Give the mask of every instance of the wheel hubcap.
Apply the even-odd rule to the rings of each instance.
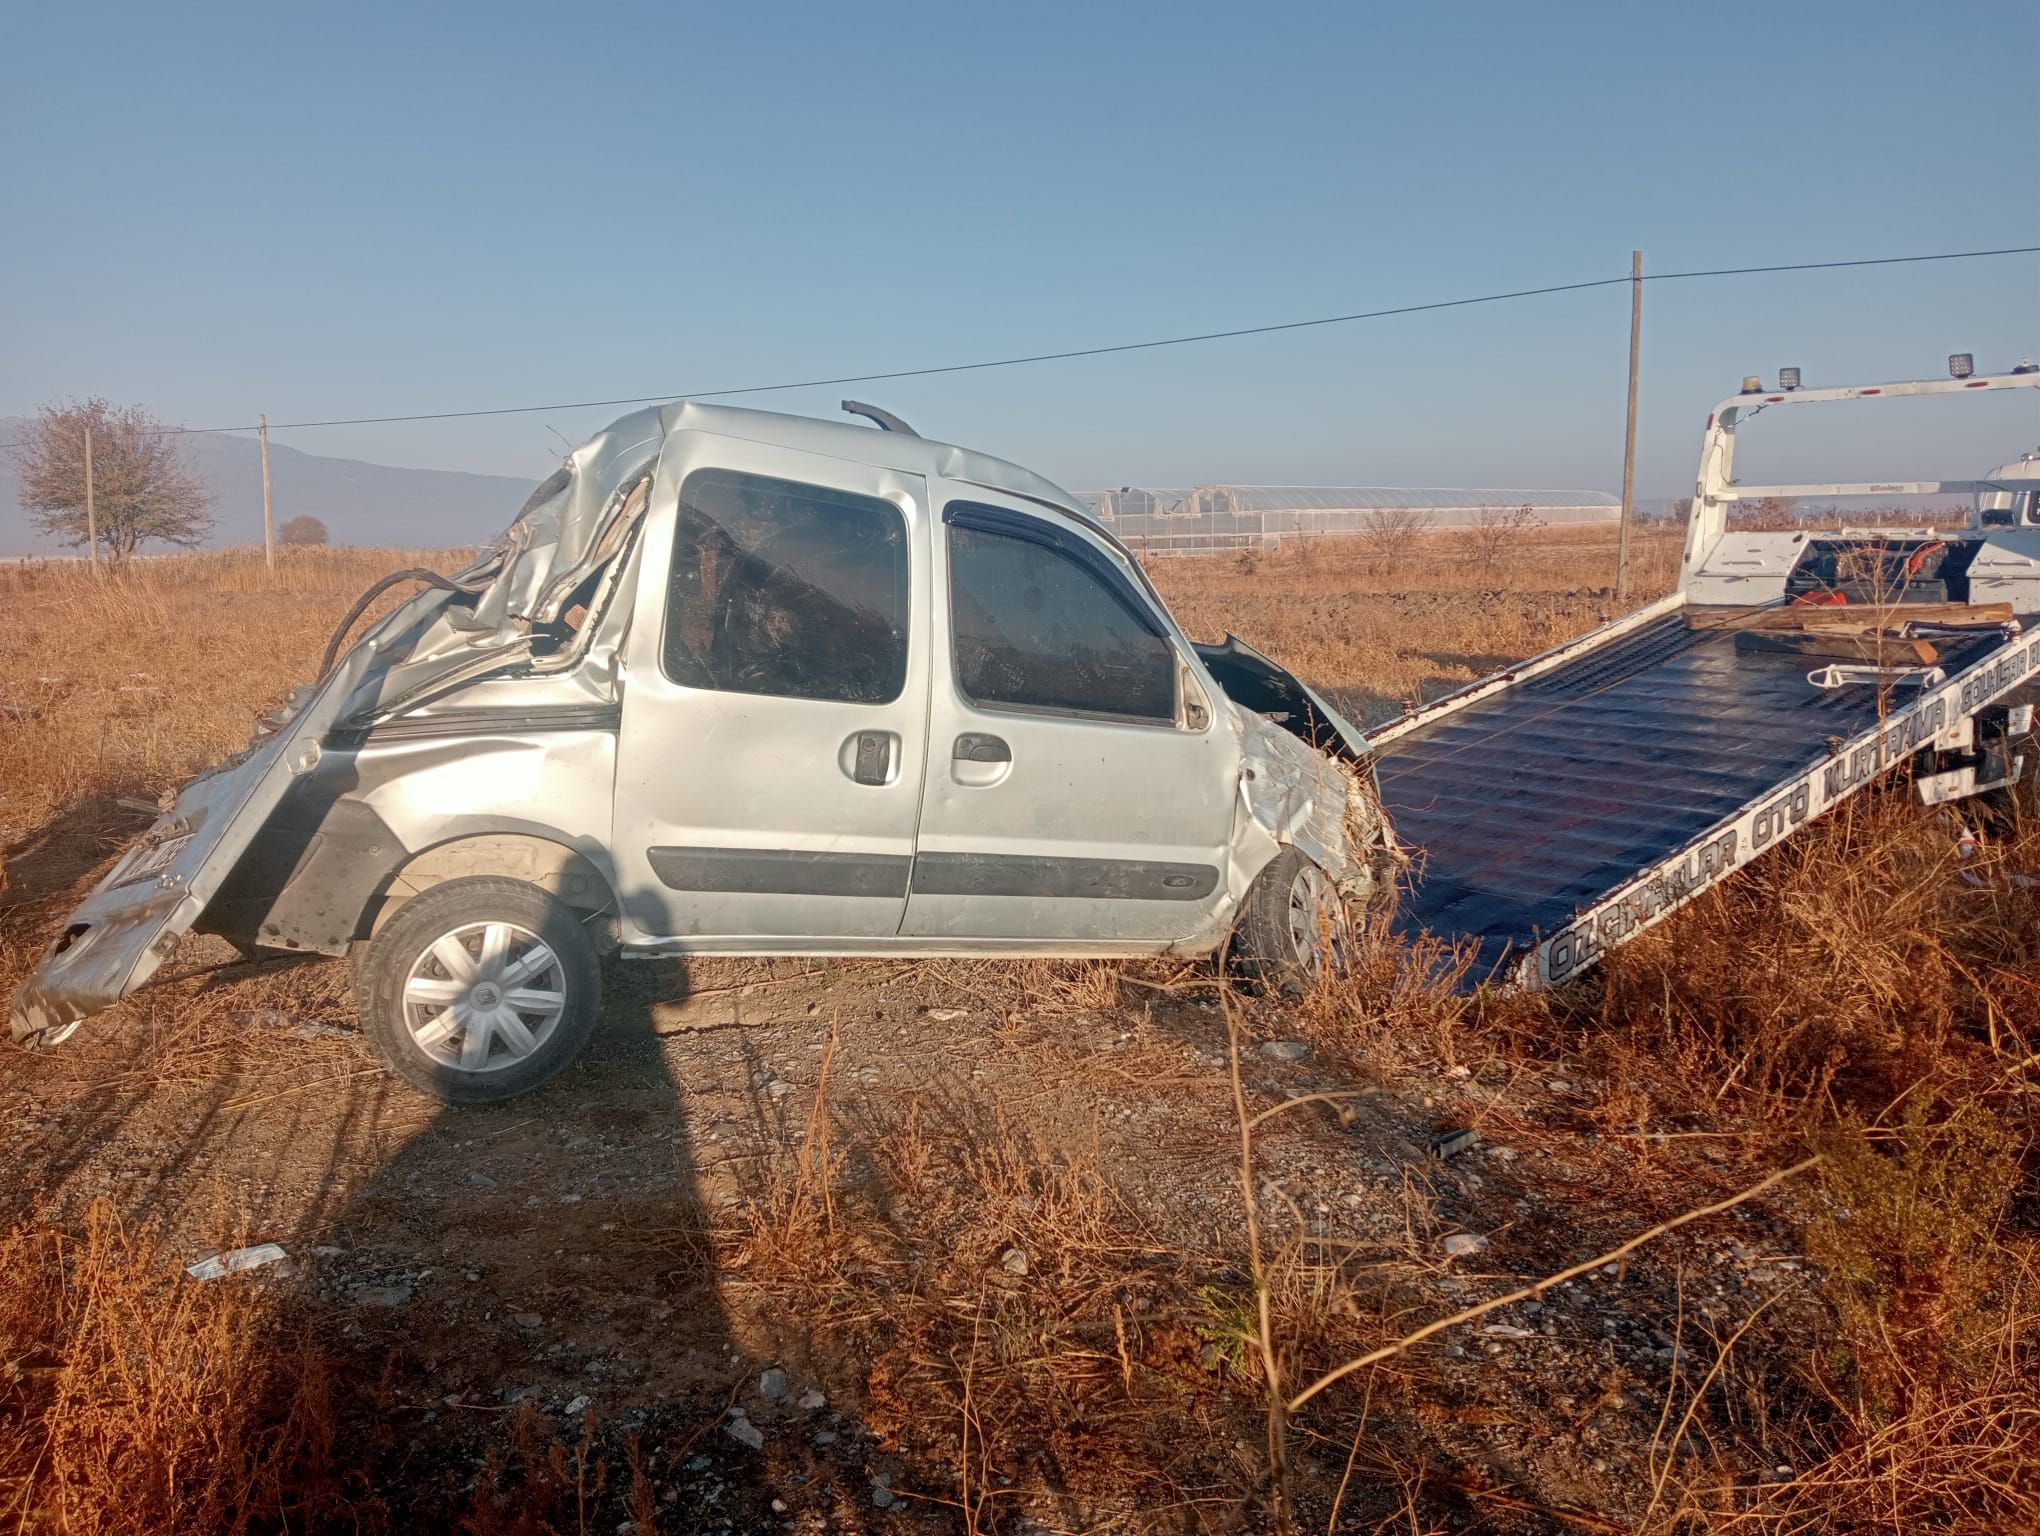
[[[566,1007],[565,973],[557,956],[536,934],[514,923],[486,922],[461,926],[433,941],[416,957],[406,976],[403,997],[405,1024],[415,1044],[439,1065],[467,1072],[491,1072],[514,1066],[540,1049],[558,1026]]]
[[[1293,879],[1288,895],[1287,912],[1289,937],[1297,960],[1306,974],[1314,978],[1320,973],[1327,947],[1336,949],[1343,937],[1342,916],[1330,900],[1328,887],[1322,872],[1306,864]]]

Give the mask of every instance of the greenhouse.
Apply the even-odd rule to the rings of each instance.
[[[1620,498],[1602,491],[1412,487],[1205,485],[1187,489],[1121,486],[1081,497],[1129,547],[1146,554],[1273,546],[1286,539],[1328,535],[1363,535],[1388,530],[1416,533],[1476,526],[1484,516],[1527,508],[1531,526],[1611,524],[1620,519]]]

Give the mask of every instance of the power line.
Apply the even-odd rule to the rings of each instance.
[[[681,399],[718,399],[803,389],[900,380],[1112,355],[1278,333],[1547,296],[1629,284],[1632,276],[1612,277],[1327,316],[1146,340],[933,366],[718,389],[519,406],[270,423],[271,431],[464,419],[660,403]],[[2040,245],[1912,255],[1691,270],[1643,275],[1643,282],[1659,282],[1940,262],[2040,254]],[[204,428],[164,428],[161,435],[206,435],[257,430],[253,424]]]
[[[657,403],[677,399],[713,399],[792,390],[887,381],[1093,357],[1324,326],[1603,287],[1628,278],[1588,281],[1348,314],[1142,341],[875,373],[818,378],[763,385],[529,406],[281,424],[296,428],[438,420]],[[243,428],[215,428],[201,431],[248,430]]]
[[[1888,257],[1697,270],[1644,275],[1644,282],[1846,268],[1883,266],[2040,253],[2040,246],[2034,246]]]

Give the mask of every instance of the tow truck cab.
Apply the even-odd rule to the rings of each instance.
[[[1984,477],[1985,486],[1976,492],[1972,525],[1976,529],[2040,527],[2040,449],[2035,449],[2014,462],[1999,466]]]

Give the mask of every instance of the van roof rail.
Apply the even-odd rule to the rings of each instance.
[[[841,409],[847,413],[864,417],[872,421],[883,430],[918,438],[919,434],[899,417],[877,406],[847,399],[841,402]]]

